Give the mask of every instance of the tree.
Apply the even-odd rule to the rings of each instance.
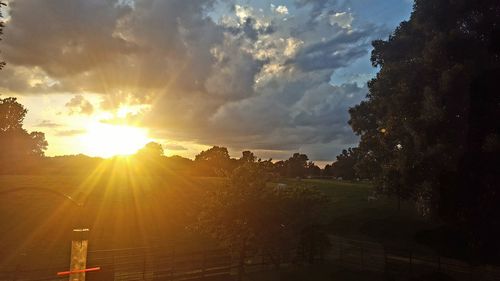
[[[3,15],[2,6],[6,6],[6,3],[4,1],[0,1],[0,18],[3,18]],[[4,24],[4,20],[0,21],[0,35],[3,35],[3,29],[5,25]],[[0,69],[1,69],[7,64],[4,61],[0,61]],[[0,39],[1,41],[1,37]]]
[[[288,159],[285,163],[287,171],[287,176],[290,177],[304,177],[305,174],[307,169],[308,158],[307,155],[298,153],[294,153],[292,157]]]
[[[154,142],[149,142],[141,149],[137,152],[137,155],[143,157],[152,158],[156,158],[160,157],[164,155],[164,151],[162,146],[158,143]]]
[[[256,157],[253,153],[254,152],[248,151],[243,151],[242,154],[241,158],[239,160],[240,163],[251,163],[255,162],[257,158]]]
[[[375,178],[379,191],[388,194],[396,192],[414,200],[422,213],[441,217],[449,223],[457,224],[468,233],[470,246],[480,251],[484,257],[497,255],[500,251],[500,244],[497,239],[500,235],[500,194],[497,190],[500,180],[498,170],[500,158],[500,106],[497,81],[500,74],[500,2],[483,0],[473,1],[429,0],[416,0],[410,20],[401,23],[387,41],[374,41],[371,59],[373,66],[381,68],[376,77],[368,83],[369,91],[367,99],[350,110],[350,123],[355,133],[361,136],[360,147],[370,153],[371,167],[377,167]]]
[[[34,132],[28,133],[23,127],[23,122],[27,111],[24,106],[17,102],[16,98],[8,97],[10,98],[0,99],[0,159],[5,169],[5,164],[9,164],[10,168],[14,169],[23,165],[25,161],[43,156],[48,144],[43,133],[41,132]]]
[[[331,165],[332,172],[333,177],[340,177],[346,180],[354,180],[357,176],[355,166],[358,162],[359,158],[359,150],[356,148],[349,148],[346,150],[344,149],[341,154],[336,157],[336,161]]]
[[[0,99],[0,132],[12,131],[22,129],[24,119],[27,113],[27,109],[19,103],[18,103],[16,98],[12,97],[9,97],[4,99]]]
[[[201,152],[195,156],[195,160],[196,172],[201,175],[208,176],[221,176],[226,174],[230,171],[232,167],[231,159],[228,152],[227,148],[223,147],[215,146],[207,150]]]
[[[309,161],[306,166],[306,172],[307,176],[309,176],[316,177],[321,175],[321,168],[318,167],[314,162],[310,161]]]
[[[266,184],[272,176],[257,163],[247,163],[235,169],[230,176],[226,185],[220,187],[208,196],[205,201],[205,205],[199,219],[197,227],[201,231],[210,235],[236,252],[239,257],[239,277],[240,281],[244,270],[245,258],[257,253],[262,253],[268,256],[277,268],[281,263],[280,257],[291,249],[296,248],[313,238],[306,230],[315,228],[314,226],[319,225],[321,216],[324,212],[327,200],[323,195],[313,190],[304,188],[290,188],[286,190],[278,190]],[[315,255],[314,248],[308,247],[309,255]]]
[[[332,165],[328,164],[326,165],[325,166],[322,172],[323,177],[324,176],[329,177],[333,176],[333,172]]]
[[[336,157],[336,161],[331,165],[325,166],[324,173],[336,177],[340,177],[344,179],[351,180],[356,178],[367,179],[373,179],[378,173],[378,167],[372,155],[372,152],[366,150],[359,147],[349,148],[346,150],[344,149],[341,154]]]

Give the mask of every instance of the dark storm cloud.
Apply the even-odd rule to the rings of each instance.
[[[368,53],[369,42],[370,34],[374,32],[371,30],[356,30],[354,31],[343,31],[337,35],[326,41],[312,44],[300,51],[295,58],[291,59],[287,63],[297,64],[302,69],[305,71],[315,71],[325,69],[334,69],[347,66],[354,61],[362,57]]]
[[[84,1],[11,1],[10,6],[10,16],[9,27],[5,31],[5,38],[4,52],[7,62],[17,65],[40,67],[48,74],[56,78],[75,74],[95,68],[99,65],[115,60],[122,54],[129,53],[134,46],[113,33],[119,19],[131,12],[130,7],[119,5],[114,1],[88,0]]]
[[[101,94],[103,102],[98,106],[102,109],[115,109],[124,104],[148,104],[150,109],[128,117],[133,123],[148,127],[158,137],[179,141],[225,145],[232,149],[251,149],[283,151],[307,149],[319,156],[319,151],[335,151],[357,141],[347,124],[348,116],[347,109],[360,101],[366,95],[367,87],[354,84],[330,85],[330,77],[338,68],[347,66],[369,52],[369,42],[381,35],[380,26],[360,26],[350,22],[354,16],[345,14],[345,24],[331,23],[330,15],[346,11],[339,1],[316,1],[298,0],[295,7],[303,12],[286,17],[271,11],[267,13],[223,2],[232,7],[231,13],[217,19],[208,16],[215,6],[216,0],[188,1],[137,0],[126,6],[123,1],[101,0],[16,0],[10,7],[10,18],[1,48],[8,63],[0,80],[0,87],[19,94],[72,93],[75,97],[65,105],[74,113],[91,114],[96,108],[84,97],[87,92]],[[103,120],[110,123],[119,123],[120,120]]]

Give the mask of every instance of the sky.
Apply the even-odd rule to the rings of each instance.
[[[0,46],[0,57],[8,63],[0,73],[0,97],[15,96],[29,110],[25,123],[26,130],[44,132],[49,145],[46,155],[83,154],[106,157],[133,151],[151,140],[162,144],[167,155],[179,155],[192,158],[201,151],[215,145],[227,147],[233,157],[238,157],[242,150],[251,150],[260,158],[286,159],[294,152],[304,153],[318,163],[332,162],[342,149],[358,145],[358,140],[348,124],[348,109],[364,99],[368,91],[365,83],[378,72],[370,64],[371,41],[388,37],[401,21],[408,19],[412,8],[412,0],[302,0],[276,1],[202,0],[196,1],[174,0],[15,0],[8,2],[4,34]]]

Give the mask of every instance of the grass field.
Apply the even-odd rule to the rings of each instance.
[[[423,245],[417,243],[415,239],[416,234],[421,231],[435,228],[438,224],[426,220],[416,213],[415,208],[409,202],[403,202],[399,211],[397,198],[380,197],[374,201],[369,201],[368,196],[372,195],[374,189],[372,185],[368,182],[361,181],[357,182],[330,180],[324,180],[306,179],[299,182],[292,180],[285,181],[289,184],[296,184],[315,187],[328,196],[330,200],[328,214],[328,226],[329,232],[335,235],[361,240],[366,240],[380,243],[387,247],[422,251],[427,251],[432,250]]]
[[[46,252],[68,252],[71,229],[75,227],[89,227],[91,231],[90,241],[92,249],[103,249],[172,243],[179,247],[193,248],[214,246],[212,241],[193,234],[186,228],[187,224],[194,221],[204,199],[205,191],[211,187],[222,183],[222,178],[188,178],[172,175],[159,177],[145,176],[132,178],[126,175],[112,175],[88,176],[75,174],[70,176],[50,175],[0,175],[0,191],[15,188],[41,187],[71,196],[78,202],[87,202],[83,208],[76,207],[73,203],[54,193],[26,190],[21,192],[0,194],[0,247],[4,254],[0,259],[0,265],[12,263],[20,253],[41,251]],[[300,185],[318,189],[330,198],[329,208],[326,214],[329,233],[350,238],[375,241],[391,247],[413,249],[427,249],[422,245],[417,244],[414,239],[417,232],[435,226],[420,218],[409,204],[403,204],[401,211],[397,210],[397,200],[385,198],[370,202],[366,198],[372,194],[373,188],[369,183],[311,179],[302,181],[290,180],[282,180],[289,185]]]

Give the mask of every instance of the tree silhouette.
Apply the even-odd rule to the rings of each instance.
[[[251,163],[255,162],[257,158],[256,157],[253,152],[249,151],[243,151],[242,154],[241,158],[239,160],[240,162],[245,163]]]
[[[207,150],[201,152],[195,156],[195,165],[196,173],[200,175],[209,176],[221,176],[227,174],[231,169],[231,159],[228,152],[227,148],[223,147],[215,146]]]
[[[373,41],[372,65],[381,68],[376,77],[368,83],[369,89],[368,99],[350,110],[352,128],[361,138],[360,147],[371,156],[371,167],[377,169],[376,180],[379,191],[389,194],[396,192],[414,200],[422,213],[439,216],[449,222],[457,224],[469,234],[470,245],[494,255],[500,252],[498,240],[500,233],[500,194],[497,190],[500,180],[498,170],[500,158],[500,104],[498,92],[498,78],[500,74],[500,2],[483,0],[471,1],[431,0],[416,0],[410,20],[402,22],[387,41]]]
[[[8,97],[10,98],[0,99],[0,161],[3,167],[5,167],[7,163],[11,168],[21,166],[27,160],[43,156],[48,144],[43,133],[41,132],[34,132],[28,133],[23,127],[23,122],[27,111],[24,106],[17,102],[16,98]]]
[[[160,157],[164,155],[164,151],[162,146],[158,143],[154,142],[149,142],[141,149],[137,152],[137,155],[143,157],[153,158],[157,157],[156,158]]]
[[[3,18],[3,15],[2,6],[6,6],[6,3],[4,1],[0,1],[0,18],[4,19]],[[2,19],[0,22],[0,35],[3,35],[4,22]],[[0,61],[0,69],[1,69],[7,64],[4,61]],[[0,39],[1,41],[1,36]]]
[[[308,159],[307,155],[298,153],[294,153],[285,163],[287,171],[287,176],[292,177],[302,177],[306,174],[308,162],[309,159]]]

